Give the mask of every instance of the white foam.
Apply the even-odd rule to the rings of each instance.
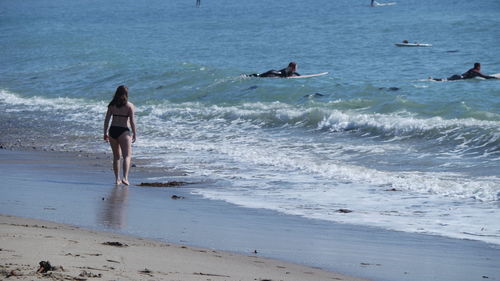
[[[338,161],[342,159],[349,161],[341,153],[345,151],[353,151],[359,154],[383,154],[392,151],[409,150],[394,143],[399,137],[392,138],[389,143],[370,144],[365,142],[356,145],[352,143],[329,144],[323,148],[313,142],[306,154],[326,155],[322,161],[299,152],[304,144],[303,139],[298,139],[295,144],[288,135],[281,139],[275,135],[264,136],[253,123],[255,119],[250,118],[246,122],[242,117],[261,113],[263,111],[275,110],[272,114],[282,119],[292,119],[304,113],[277,103],[271,104],[248,104],[239,108],[212,106],[202,108],[201,104],[193,104],[176,107],[166,106],[153,108],[150,118],[151,126],[157,126],[158,136],[181,137],[177,144],[170,141],[164,144],[170,147],[195,151],[212,151],[231,159],[237,159],[241,162],[292,170],[300,169],[306,173],[320,175],[325,178],[376,185],[391,185],[395,188],[419,192],[437,194],[459,198],[474,198],[485,201],[497,200],[499,180],[475,178],[471,181],[459,174],[449,173],[389,172]],[[444,120],[437,118],[422,120],[393,116],[358,114],[334,112],[318,126],[326,126],[322,123],[334,124],[345,130],[354,119],[356,122],[392,128],[403,131],[422,130],[429,130],[439,125],[448,128],[453,125],[468,123],[485,126],[496,126],[499,122],[470,120]],[[210,116],[209,122],[198,123],[200,115]],[[287,143],[290,149],[278,150],[280,143]],[[229,122],[223,116],[229,114],[234,114],[233,120]],[[171,120],[162,121],[162,115],[172,115]],[[451,127],[445,134],[459,129]],[[177,111],[182,111],[182,117],[180,117]],[[164,123],[160,127],[157,122]]]
[[[351,128],[370,127],[382,129],[383,131],[390,132],[401,135],[422,131],[420,132],[430,131],[435,129],[452,130],[462,127],[476,127],[494,129],[500,127],[500,121],[491,121],[479,120],[471,118],[463,119],[444,119],[440,117],[424,118],[418,118],[411,114],[406,112],[402,112],[391,114],[381,114],[377,113],[369,114],[365,114],[354,111],[333,111],[328,115],[318,124],[318,128],[328,128],[333,131],[347,130]]]
[[[213,106],[199,110],[195,104],[187,108],[164,108],[158,112],[159,119],[165,124],[161,128],[168,132],[170,138],[162,140],[161,136],[149,145],[156,146],[161,142],[163,150],[173,153],[164,158],[165,164],[188,169],[198,176],[216,179],[223,184],[219,189],[200,189],[195,191],[210,199],[223,200],[246,207],[271,209],[289,214],[334,221],[375,226],[397,230],[443,235],[451,237],[474,239],[500,244],[498,236],[498,223],[490,216],[485,216],[485,212],[499,213],[495,207],[500,191],[500,177],[472,177],[458,173],[446,172],[392,172],[351,164],[344,152],[353,151],[359,154],[385,154],[408,149],[393,142],[361,143],[345,142],[320,144],[311,139],[284,134],[280,136],[273,131],[267,132],[252,123],[255,119],[241,117],[260,114],[256,108],[249,105],[242,109]],[[187,118],[194,115],[211,115],[203,124],[193,123],[199,116],[190,120],[180,118],[160,119],[164,115],[177,116],[171,112],[184,109],[188,112],[182,115]],[[277,104],[266,104],[260,108],[274,108],[288,116],[296,116],[291,114],[302,114],[292,108],[284,108]],[[390,125],[414,128],[422,125],[421,120],[409,120],[409,126],[396,123]],[[340,208],[354,209],[354,213],[344,215],[334,211]],[[434,123],[442,120],[422,123],[430,128],[440,125]],[[228,114],[233,115],[231,122],[223,116]],[[482,125],[495,125],[495,122],[483,122]],[[477,120],[465,120],[477,126]],[[455,124],[463,124],[463,120],[456,120]],[[451,133],[459,129],[447,128]],[[401,120],[397,115],[394,120]]]
[[[63,97],[49,98],[37,96],[29,97],[23,97],[4,90],[0,90],[0,102],[7,104],[9,106],[8,110],[12,112],[19,111],[45,111],[51,113],[56,113],[59,111],[64,111],[69,113],[68,118],[74,117],[71,113],[81,116],[82,113],[88,114],[86,118],[95,116],[95,114],[102,114],[105,105],[103,102],[91,103],[83,99]]]
[[[404,231],[431,233],[456,237],[477,239],[500,244],[498,237],[498,223],[490,218],[499,212],[494,206],[500,197],[500,180],[498,176],[476,177],[456,172],[402,171],[384,170],[377,166],[353,162],[353,158],[369,155],[382,161],[385,155],[405,152],[422,159],[432,158],[432,153],[425,155],[406,146],[402,140],[421,131],[439,130],[443,142],[451,135],[460,138],[461,127],[499,128],[500,122],[469,119],[446,120],[439,118],[420,119],[408,113],[386,114],[374,114],[318,108],[307,109],[281,103],[248,103],[236,106],[205,105],[201,103],[165,104],[137,106],[139,134],[139,140],[134,146],[135,156],[155,159],[149,164],[182,169],[201,179],[217,180],[221,188],[196,190],[207,198],[220,199],[247,207],[272,209],[285,213],[320,219],[375,226]],[[5,91],[0,91],[0,102],[13,109],[61,113],[65,119],[95,127],[97,136],[104,117],[105,103],[69,98],[22,97]],[[364,127],[388,132],[392,136],[384,141],[371,141],[366,136],[359,142],[347,135],[321,134],[325,131],[344,131]],[[499,137],[499,132],[482,141],[484,145],[494,143]],[[318,125],[296,134],[294,128],[302,128],[307,122]],[[334,211],[341,208],[354,209],[352,214],[341,214]],[[462,143],[464,147],[477,140],[473,138]],[[457,155],[450,151],[450,159]],[[399,190],[394,192],[386,191],[391,189]]]

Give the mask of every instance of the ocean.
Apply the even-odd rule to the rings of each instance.
[[[474,79],[465,81],[431,82],[428,77],[446,77],[464,72],[480,61],[484,74],[500,73],[499,45],[500,2],[496,0],[399,1],[393,6],[370,7],[370,1],[336,0],[309,1],[203,1],[198,9],[193,1],[2,0],[0,4],[0,145],[15,145],[60,151],[109,152],[109,146],[101,139],[104,114],[117,86],[123,84],[129,87],[129,100],[136,105],[138,140],[134,145],[133,158],[144,160],[150,168],[180,169],[205,185],[192,191],[208,199],[221,200],[247,208],[266,209],[307,218],[400,231],[482,241],[500,245],[500,81]],[[291,61],[296,61],[301,74],[330,72],[325,76],[302,79],[249,78],[242,75],[283,68]],[[403,40],[433,44],[426,48],[401,48],[393,45]],[[154,180],[169,181],[169,176]]]

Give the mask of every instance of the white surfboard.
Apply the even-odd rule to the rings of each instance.
[[[395,43],[396,46],[401,47],[431,47],[432,45],[433,44],[419,43]]]
[[[497,74],[491,74],[491,76],[495,77],[499,79],[500,79],[500,73],[495,73]]]
[[[374,5],[375,6],[389,6],[396,5],[396,2],[392,2],[382,3],[375,2]]]
[[[290,79],[307,78],[321,76],[328,74],[328,72],[323,72],[321,73],[312,74],[306,75],[297,76],[285,77],[289,79]]]

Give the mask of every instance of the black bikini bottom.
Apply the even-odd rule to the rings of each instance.
[[[128,131],[129,133],[130,129],[128,127],[112,126],[109,129],[109,136],[114,139],[116,139],[121,136],[124,132]]]

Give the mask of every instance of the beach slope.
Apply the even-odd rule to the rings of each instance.
[[[0,215],[0,278],[15,277],[14,280],[86,280],[90,279],[103,280],[225,280],[298,280],[363,280],[317,269],[254,256],[247,256],[213,250],[177,245],[116,234],[83,229],[78,227],[31,219]],[[50,261],[50,267],[39,266],[42,261]]]

